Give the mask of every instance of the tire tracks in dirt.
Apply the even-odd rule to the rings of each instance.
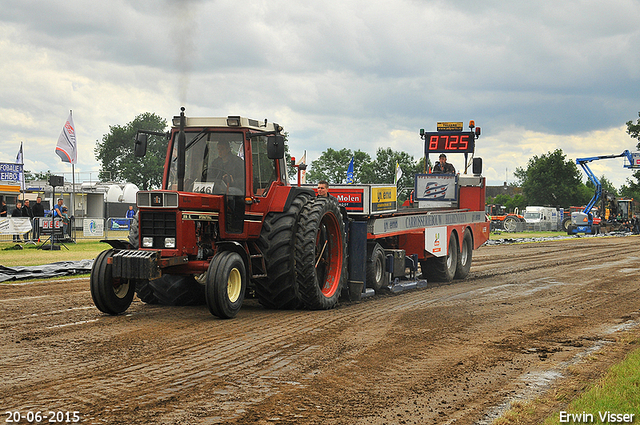
[[[426,289],[378,296],[325,311],[268,311],[254,301],[247,302],[236,319],[222,322],[209,314],[206,307],[165,307],[146,305],[136,300],[125,316],[108,317],[93,309],[87,281],[0,287],[1,328],[6,337],[0,344],[0,371],[6,378],[0,385],[3,404],[8,410],[60,409],[79,410],[88,423],[321,423],[325,424],[440,423],[474,423],[523,387],[527,375],[551,370],[599,342],[608,328],[638,316],[640,283],[629,281],[639,256],[636,238],[597,238],[481,248],[476,252],[469,279],[451,284],[430,284]]]

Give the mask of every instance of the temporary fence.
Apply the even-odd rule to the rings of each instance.
[[[0,218],[0,240],[5,241],[9,241],[22,240],[25,235],[29,234],[32,230],[32,221],[28,218],[12,217],[10,218]]]
[[[502,229],[503,231],[512,232],[525,232],[555,231],[564,231],[561,223],[542,222],[536,223],[518,222],[510,223],[507,229]]]
[[[78,238],[82,237],[84,239],[126,239],[128,236],[131,224],[133,219],[129,218],[112,217],[106,218],[88,218],[86,217],[82,219],[81,226],[78,227],[79,231]]]
[[[26,218],[0,218],[0,242],[13,242],[18,236],[21,242],[42,242],[52,236],[57,240],[69,242],[79,239],[97,240],[106,239],[127,239],[132,219],[116,217],[103,218],[97,217],[87,217],[63,219],[48,217],[37,217],[32,219]]]

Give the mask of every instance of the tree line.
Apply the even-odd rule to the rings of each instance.
[[[109,131],[96,144],[94,151],[96,159],[100,164],[99,179],[120,182],[131,182],[143,190],[160,188],[168,140],[161,136],[150,136],[147,153],[142,159],[133,155],[133,140],[138,129],[166,132],[168,122],[156,114],[147,112],[139,115],[127,124],[110,126]],[[594,194],[593,184],[588,180],[583,182],[583,173],[578,168],[574,160],[567,159],[561,148],[542,155],[531,157],[525,167],[517,167],[514,173],[516,193],[512,196],[502,195],[487,200],[487,202],[505,205],[510,210],[516,208],[522,209],[528,205],[546,205],[566,208],[573,205],[585,205]],[[308,183],[316,183],[321,180],[326,180],[333,184],[346,184],[348,166],[353,157],[354,163],[354,183],[394,184],[397,163],[401,168],[402,176],[398,183],[400,200],[407,199],[412,188],[415,174],[424,173],[427,167],[423,158],[415,159],[405,152],[378,148],[374,157],[360,150],[353,151],[347,148],[339,149],[327,148],[316,160],[312,161],[307,170],[306,177]],[[640,171],[635,171],[618,190],[605,176],[599,176],[603,189],[616,195],[640,200]],[[639,141],[635,149],[640,150],[640,120],[626,122],[628,136]],[[32,173],[25,170],[26,181],[46,177],[51,173]],[[291,156],[287,150],[287,160]],[[290,166],[290,174],[295,170]]]
[[[595,190],[593,183],[587,179],[583,183],[582,178],[584,174],[578,167],[574,160],[567,159],[561,148],[543,155],[530,157],[526,167],[518,167],[514,173],[516,180],[515,185],[522,191],[513,196],[499,195],[487,201],[487,203],[501,204],[506,206],[509,211],[513,211],[516,207],[521,210],[528,205],[544,205],[567,208],[571,206],[584,206],[593,197]],[[598,177],[604,191],[608,192],[615,196],[630,198],[640,202],[640,171],[635,171],[618,190],[604,175]],[[631,138],[639,141],[636,146],[636,150],[640,152],[640,118],[635,123],[631,120],[626,123],[628,133]]]

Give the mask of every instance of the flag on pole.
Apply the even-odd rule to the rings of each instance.
[[[347,176],[346,183],[349,184],[353,184],[354,182],[354,157],[352,156],[347,172]]]
[[[21,145],[18,153],[16,159],[16,164],[23,164],[23,144],[21,141]]]
[[[403,174],[402,170],[400,167],[398,162],[396,162],[395,180],[394,183],[396,186],[398,182],[399,181]]]
[[[75,129],[72,116],[72,112],[70,110],[69,116],[63,128],[59,137],[55,151],[58,156],[60,157],[63,162],[68,162],[74,165],[77,161],[77,149]]]
[[[21,145],[18,153],[16,159],[16,164],[23,165],[20,169],[20,173],[19,177],[21,185],[21,189],[23,193],[25,189],[24,174],[24,169],[23,150],[23,144],[21,141]]]
[[[301,184],[305,184],[306,182],[306,170],[300,170],[300,182]],[[305,149],[303,156],[297,161],[296,165],[306,164],[306,151]]]

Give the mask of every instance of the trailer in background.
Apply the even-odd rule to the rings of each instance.
[[[527,206],[523,214],[527,229],[530,227],[537,231],[554,231],[558,230],[561,224],[559,211],[555,208],[551,207],[537,206]]]

